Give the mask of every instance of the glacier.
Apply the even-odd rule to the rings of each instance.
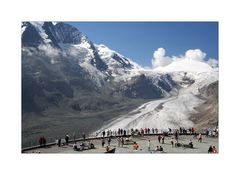
[[[168,97],[161,99],[148,102],[142,105],[136,109],[132,111],[127,114],[119,116],[117,119],[111,121],[97,131],[98,132],[109,129],[113,130],[117,130],[118,128],[129,129],[151,128],[166,129],[170,128],[174,129],[178,129],[180,127],[189,128],[194,126],[194,123],[189,119],[191,114],[196,112],[194,108],[198,106],[205,101],[197,97],[199,94],[199,88],[210,84],[218,80],[218,71],[211,70],[206,72],[189,72],[188,76],[194,79],[196,81],[194,83],[188,86],[183,86],[176,92],[178,93],[173,93]],[[176,82],[180,82],[184,76],[184,72],[179,72],[177,73],[172,73],[171,75]]]

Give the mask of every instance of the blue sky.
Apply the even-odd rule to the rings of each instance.
[[[185,52],[190,49],[199,49],[207,54],[206,59],[211,58],[218,59],[218,22],[67,22],[72,25],[78,28],[81,32],[88,36],[91,41],[97,44],[103,44],[129,58],[136,62],[142,66],[147,67],[151,67],[151,60],[153,56],[154,51],[161,47],[166,50],[166,56],[175,56],[184,55]]]

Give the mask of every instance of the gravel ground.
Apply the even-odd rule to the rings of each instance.
[[[218,138],[207,137],[203,136],[203,140],[201,144],[198,140],[193,138],[193,136],[183,136],[183,135],[179,137],[179,143],[184,144],[188,144],[190,140],[192,140],[194,147],[193,149],[189,148],[179,147],[172,147],[171,143],[170,141],[172,137],[171,136],[165,137],[165,142],[164,144],[160,143],[158,143],[157,136],[151,136],[133,137],[133,139],[132,140],[137,142],[140,146],[138,151],[134,151],[132,148],[132,145],[123,145],[123,147],[118,147],[117,140],[118,139],[113,138],[110,145],[110,149],[112,148],[116,148],[116,152],[114,153],[146,153],[144,154],[151,153],[159,153],[154,151],[157,145],[161,145],[163,147],[164,153],[207,153],[210,145],[214,145],[217,149],[218,151]],[[104,153],[105,151],[106,143],[104,148],[102,148],[101,143],[101,139],[95,139],[97,140],[92,140],[92,141],[96,148],[94,149],[87,150],[81,151],[74,151],[71,143],[67,146],[58,147],[57,145],[46,147],[48,148],[39,148],[32,150],[30,150],[23,153],[75,153],[79,154],[88,153]],[[148,151],[148,140],[150,140],[151,144],[150,151]],[[78,148],[80,143],[81,142],[77,142]]]

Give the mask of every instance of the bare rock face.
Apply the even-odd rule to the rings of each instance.
[[[195,123],[195,127],[197,130],[200,129],[206,128],[208,127],[213,128],[217,126],[218,126],[218,81],[217,81],[213,83],[198,90],[201,93],[200,98],[206,100],[203,104],[197,107],[196,110],[199,112],[195,114],[192,114],[191,120]]]

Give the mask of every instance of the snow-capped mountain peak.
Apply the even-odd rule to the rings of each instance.
[[[110,49],[106,46],[102,44],[96,45],[98,44],[95,44],[96,50],[97,48],[98,53],[101,58],[107,65],[113,69],[115,69],[122,68],[126,70],[131,69],[141,69],[141,66],[140,66],[136,63],[131,60],[132,59],[127,58],[124,56],[115,51]]]

